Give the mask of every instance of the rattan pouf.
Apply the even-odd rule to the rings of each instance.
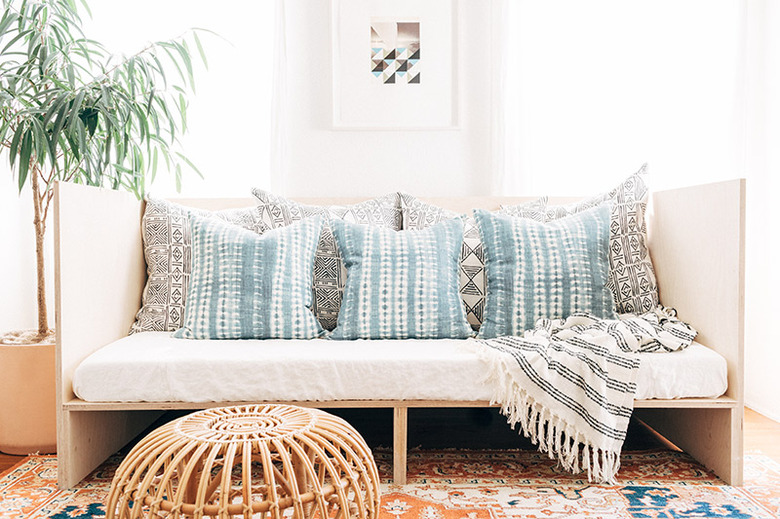
[[[204,410],[173,421],[155,430],[134,447],[118,468],[111,485],[106,508],[106,518],[212,517],[311,518],[377,518],[380,494],[377,468],[371,452],[360,435],[344,420],[319,410],[285,405],[248,405]]]

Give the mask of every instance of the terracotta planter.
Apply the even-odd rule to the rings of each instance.
[[[8,454],[51,453],[56,452],[55,354],[55,344],[15,345],[0,344],[0,451]]]

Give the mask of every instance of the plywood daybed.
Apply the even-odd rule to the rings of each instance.
[[[58,462],[60,487],[71,487],[168,409],[195,409],[240,403],[236,401],[155,401],[154,395],[135,396],[136,401],[122,401],[122,394],[91,394],[88,401],[77,398],[73,388],[74,373],[83,360],[97,350],[125,336],[140,305],[145,276],[140,227],[144,204],[125,193],[60,183],[55,188],[55,229],[58,407]],[[700,331],[697,340],[725,359],[728,386],[724,395],[714,398],[641,399],[635,401],[636,415],[733,485],[742,484],[743,348],[744,322],[744,179],[654,193],[649,216],[650,248],[656,271],[662,304],[678,308],[679,316]],[[285,402],[318,407],[385,407],[394,409],[394,482],[405,483],[407,411],[409,407],[478,407],[490,405],[478,388],[464,394],[433,393],[435,398],[371,396],[334,393],[329,400],[307,393],[282,395]],[[501,203],[521,203],[522,198],[429,199],[434,203],[463,213],[475,207],[494,209]],[[202,199],[177,201],[183,204],[208,209],[248,206],[253,203],[250,199]],[[300,199],[305,203],[324,204],[356,202],[343,199]],[[656,388],[647,395],[663,394],[664,381],[655,380]],[[141,358],[145,350],[140,346],[136,351]],[[551,204],[571,201],[551,199]],[[653,384],[651,371],[647,384]]]

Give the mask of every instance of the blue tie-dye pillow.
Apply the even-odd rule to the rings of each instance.
[[[312,284],[314,255],[323,225],[323,217],[308,218],[284,228],[271,230],[261,235],[220,221],[192,216],[191,221],[192,247],[192,270],[182,328],[174,332],[174,337],[193,339],[266,339],[270,338],[303,339],[318,337],[324,333],[311,309],[313,301]]]
[[[564,318],[576,312],[586,312],[602,318],[616,318],[613,296],[607,285],[609,270],[609,244],[611,207],[607,204],[547,224],[481,210],[473,210],[483,242],[487,283],[487,292],[483,322],[478,337],[489,338],[510,335],[522,335],[523,331],[533,328],[539,318]]]
[[[459,292],[459,263],[460,249],[463,239],[463,222],[457,217],[422,230],[408,231],[395,231],[383,228],[350,223],[335,219],[331,220],[330,224],[347,269],[347,280],[337,326],[331,335],[331,339],[345,339],[464,338],[473,335]]]

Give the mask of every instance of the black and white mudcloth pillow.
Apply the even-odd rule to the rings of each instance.
[[[484,256],[479,230],[473,217],[470,215],[464,218],[464,234],[459,263],[460,294],[464,304],[468,321],[474,330],[478,330],[483,320],[486,293],[487,289],[486,282]],[[400,193],[404,230],[414,230],[425,229],[442,221],[460,216],[458,213],[420,200],[410,194]],[[517,206],[523,217],[543,222],[547,198],[543,197]]]
[[[395,193],[351,205],[316,206],[301,204],[261,189],[256,188],[251,191],[258,202],[257,208],[263,223],[270,228],[279,228],[311,216],[321,215],[354,223],[379,226],[396,230],[401,230],[401,213],[399,195]],[[326,221],[315,253],[313,282],[314,300],[313,312],[325,330],[333,330],[336,325],[346,279],[346,268],[342,262],[335,239],[328,223]]]
[[[142,294],[142,305],[131,328],[130,333],[150,331],[174,331],[181,327],[191,271],[191,247],[190,216],[197,216],[214,218],[243,228],[261,234],[270,227],[264,224],[256,207],[241,208],[214,212],[182,206],[165,200],[147,197],[145,210],[142,220],[142,238],[148,278]]]
[[[647,244],[647,234],[645,214],[649,196],[649,191],[643,179],[647,171],[647,163],[635,173],[609,192],[594,196],[573,204],[558,206],[546,206],[545,221],[551,221],[573,215],[609,202],[612,206],[610,233],[610,273],[608,285],[614,296],[617,312],[641,314],[654,310],[659,303],[656,279]],[[513,216],[518,209],[517,206],[502,206],[502,211]]]

